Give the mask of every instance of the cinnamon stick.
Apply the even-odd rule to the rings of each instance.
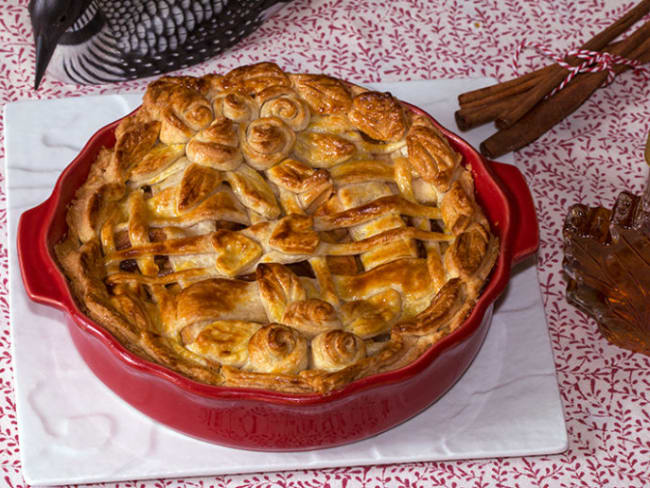
[[[469,102],[462,106],[455,114],[456,123],[460,129],[464,131],[494,120],[505,110],[509,108],[511,98],[519,93],[526,92],[539,83],[544,74],[540,73],[537,75],[517,84],[513,84],[507,89],[486,97]]]
[[[497,119],[499,115],[510,109],[512,102],[511,98],[515,95],[529,90],[540,82],[541,78],[552,71],[553,65],[531,73],[535,77],[530,77],[527,81],[512,85],[509,89],[502,91],[491,96],[487,96],[482,99],[478,99],[467,103],[454,113],[458,128],[464,131]],[[620,41],[609,46],[612,47],[617,46]]]
[[[487,105],[478,105],[462,108],[454,113],[458,128],[464,131],[494,120],[505,110],[507,110],[510,105],[510,99],[507,97],[499,101],[486,104]]]
[[[458,126],[462,131],[499,118],[497,125],[503,127],[511,125],[540,100],[544,97],[564,79],[568,72],[555,63],[509,81],[465,93],[459,96],[460,109],[455,114]],[[588,41],[583,45],[581,49],[594,50],[601,50],[612,40],[628,29],[650,11],[650,0],[642,0],[640,3],[611,25]],[[577,60],[569,58],[569,62],[576,64]]]
[[[531,90],[515,97],[512,101],[511,109],[506,111],[497,119],[496,124],[499,129],[509,127],[522,117],[555,88],[556,88],[570,72],[555,63],[552,73]],[[650,11],[650,0],[644,0],[613,24],[581,46],[583,50],[599,51],[621,34],[627,30]],[[565,60],[572,65],[580,64],[580,60],[574,57],[569,57]]]
[[[488,157],[495,158],[529,144],[576,110],[588,99],[591,94],[599,88],[607,77],[607,72],[586,73],[579,75],[562,90],[549,99],[542,101],[514,125],[498,132],[482,143],[480,147],[481,152]],[[608,51],[619,55],[638,60],[643,64],[650,62],[650,38],[646,32],[650,27],[650,22],[627,39]],[[616,65],[613,70],[618,74],[629,69],[629,65]]]
[[[546,75],[551,69],[551,65],[537,70],[507,81],[468,92],[459,95],[458,99],[460,107],[468,107],[479,102],[486,102],[502,94],[515,92],[520,86],[528,83],[532,80],[536,80],[541,76]]]

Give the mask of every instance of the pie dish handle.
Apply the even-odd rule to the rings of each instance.
[[[48,227],[45,223],[49,221],[48,215],[51,210],[52,201],[49,199],[39,205],[24,212],[19,219],[17,234],[17,253],[24,286],[28,296],[34,301],[65,310],[66,296],[60,285],[62,278],[60,273],[54,267],[47,240],[47,233]]]
[[[507,196],[510,202],[512,220],[510,224],[513,230],[512,245],[512,261],[513,265],[523,260],[527,257],[535,253],[539,245],[539,231],[534,201],[524,177],[517,167],[510,164],[506,164],[493,161],[489,161],[489,166],[502,182],[506,190]]]

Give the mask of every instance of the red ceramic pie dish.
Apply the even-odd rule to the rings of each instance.
[[[473,172],[478,200],[500,241],[500,253],[494,269],[475,307],[461,326],[432,347],[416,361],[401,369],[363,378],[329,394],[302,395],[201,384],[131,353],[101,326],[83,314],[69,290],[66,279],[56,262],[53,248],[67,233],[66,211],[77,189],[83,184],[100,148],[114,146],[117,121],[98,131],[61,174],[48,200],[23,214],[19,220],[17,249],[25,289],[32,300],[64,310],[72,341],[94,374],[124,400],[150,417],[170,427],[192,436],[227,446],[260,450],[303,450],[336,446],[378,434],[414,416],[442,396],[462,375],[478,352],[490,324],[493,302],[507,286],[512,265],[536,251],[539,238],[533,201],[522,174],[514,167],[485,160],[461,138],[439,126]]]

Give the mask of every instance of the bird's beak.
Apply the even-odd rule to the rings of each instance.
[[[37,90],[40,84],[40,83],[57,45],[59,36],[54,36],[46,32],[35,33],[35,47],[36,53],[35,74],[34,89]]]

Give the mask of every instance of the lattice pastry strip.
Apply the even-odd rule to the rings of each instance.
[[[269,62],[233,70],[223,76],[165,77],[149,85],[141,110],[119,124],[115,149],[101,153],[70,209],[68,239],[57,247],[57,254],[77,299],[92,318],[100,322],[136,352],[198,380],[211,383],[298,392],[328,391],[361,377],[409,364],[434,342],[457,327],[471,309],[496,258],[498,243],[474,198],[472,175],[460,165],[460,156],[428,118],[412,113],[390,95],[372,92],[324,75],[288,74]]]

